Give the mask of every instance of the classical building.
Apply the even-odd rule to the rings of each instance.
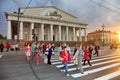
[[[34,38],[38,41],[78,41],[77,38],[79,35],[79,41],[81,41],[81,34],[82,30],[87,41],[86,34],[86,30],[87,24],[78,22],[77,18],[74,16],[68,13],[53,6],[42,6],[40,7],[29,7],[25,9],[26,8],[20,8],[17,13],[13,12],[5,12],[6,17],[8,24],[7,39],[15,39],[24,40],[28,40],[32,41]]]
[[[98,30],[88,33],[88,41],[92,41],[97,42],[100,44],[104,45],[105,44],[113,44],[113,43],[116,44],[114,43],[118,43],[119,39],[119,37],[118,33],[113,32],[104,30]]]

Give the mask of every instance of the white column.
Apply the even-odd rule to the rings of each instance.
[[[19,37],[20,40],[23,39],[23,22],[21,20],[20,25],[20,30],[19,34],[20,33],[19,35],[20,39]]]
[[[62,30],[62,41],[66,41],[66,33],[65,35],[66,31],[64,27]]]
[[[50,28],[50,41],[53,41],[53,25],[51,23]]]
[[[59,36],[58,27],[55,27],[55,31],[54,29],[55,33],[54,31],[55,41],[59,41]]]
[[[81,30],[81,28],[79,28],[79,41],[82,41]]]
[[[39,35],[38,39],[40,42],[41,38],[41,26],[39,24],[39,29],[38,33],[39,31],[38,35]]]
[[[79,37],[77,35],[78,33],[76,29],[75,30],[75,41],[77,41],[77,37]]]
[[[30,40],[32,40],[33,34],[32,36],[32,31],[34,28],[34,23],[31,23],[30,34]]]
[[[84,33],[85,41],[87,41],[86,29],[84,29]]]
[[[7,35],[7,39],[12,39],[11,26],[11,21],[10,20],[6,21],[8,22]]]
[[[51,41],[51,29],[50,31],[51,27],[49,26],[48,25],[46,31],[45,29],[46,33],[45,31],[46,35],[46,39],[47,41]]]
[[[66,26],[66,41],[68,41],[68,26]]]
[[[73,27],[73,40],[74,42],[76,38],[75,37],[75,27]]]
[[[45,41],[44,40],[44,24],[41,24],[41,40]]]
[[[69,39],[67,40],[72,41],[73,31],[70,27],[68,32],[69,34]]]
[[[59,24],[59,36],[58,34],[59,38],[59,41],[61,41],[61,26]]]

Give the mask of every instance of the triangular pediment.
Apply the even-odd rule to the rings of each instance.
[[[30,7],[28,8],[24,11],[25,8],[21,8],[21,12],[25,11],[24,12],[24,15],[36,16],[41,17],[56,18],[61,19],[61,20],[72,21],[76,22],[77,21],[75,16],[72,15],[64,11],[53,6],[44,6],[40,7]]]

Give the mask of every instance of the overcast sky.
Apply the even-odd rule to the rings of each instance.
[[[29,7],[36,6],[54,6],[75,16],[76,16],[79,21],[85,23],[89,24],[87,30],[87,32],[89,32],[93,31],[97,29],[102,29],[101,26],[103,23],[106,27],[104,28],[107,30],[115,31],[119,32],[120,30],[120,0],[32,0],[32,1],[29,6]],[[4,13],[4,12],[13,11],[18,11],[16,10],[20,7],[26,7],[30,1],[31,0],[1,0],[0,3],[0,34],[1,34],[5,36],[6,36],[7,32],[7,26],[6,19]]]

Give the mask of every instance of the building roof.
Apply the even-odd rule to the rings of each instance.
[[[50,8],[51,7],[61,11],[75,18],[78,18],[74,16],[71,14],[69,14],[69,13],[62,10],[54,6],[39,6],[37,7],[27,7],[30,8]],[[21,7],[21,9],[24,9],[26,7]]]
[[[56,6],[39,6],[37,7],[28,7],[27,9],[41,8],[52,8],[62,12],[76,19],[76,17],[60,9],[55,7]],[[47,16],[46,18],[44,15],[44,18],[41,16],[31,15],[25,14],[23,15],[22,16],[22,17],[26,16],[27,17],[38,18],[39,19],[40,18],[50,20],[54,20],[53,19]],[[83,23],[81,23],[76,20],[76,21],[73,20],[69,21],[61,19],[62,20],[55,20],[58,21],[63,21],[69,23],[69,22],[75,24],[83,25],[87,26],[89,24]],[[8,15],[19,16],[16,14],[12,14],[15,12],[5,12],[6,17],[6,19]],[[24,11],[25,7],[21,7],[20,9],[23,9],[23,13],[25,11],[25,9]],[[47,19],[47,17],[48,17],[48,18]],[[51,19],[48,19],[49,18]]]
[[[105,30],[104,31],[102,30],[98,30],[94,31],[87,34],[92,34],[101,33],[105,32],[103,33],[111,33],[118,34],[115,32],[113,32]]]

